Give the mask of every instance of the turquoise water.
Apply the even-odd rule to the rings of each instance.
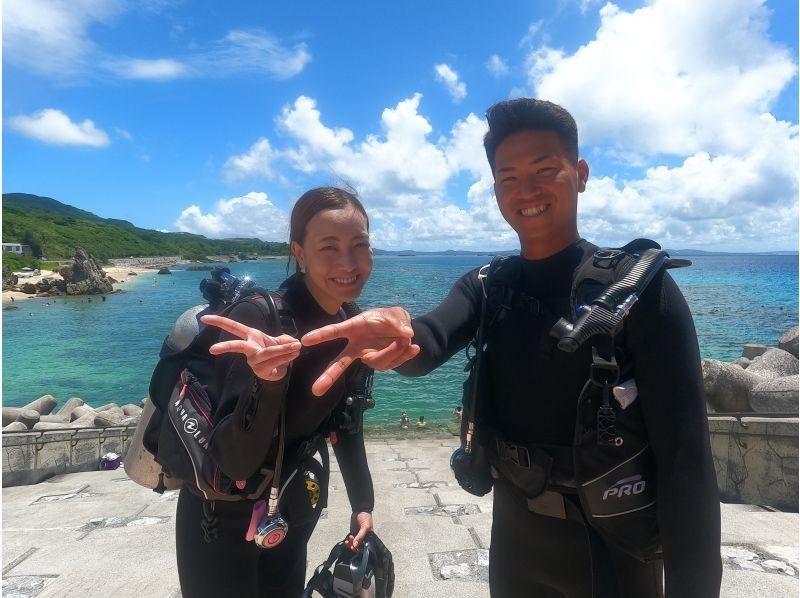
[[[52,394],[61,403],[76,395],[91,405],[137,403],[147,394],[147,386],[162,341],[177,316],[187,308],[200,302],[199,283],[209,272],[177,271],[171,276],[142,275],[128,278],[127,292],[108,296],[104,303],[99,298],[41,299],[16,301],[19,310],[3,312],[3,405],[22,405],[44,394]],[[776,345],[778,337],[798,321],[798,277],[797,256],[726,255],[692,257],[693,267],[672,271],[694,314],[702,356],[730,360],[740,355],[743,343],[751,342]],[[363,307],[401,304],[416,316],[437,305],[461,274],[488,261],[487,257],[400,257],[376,256],[374,273],[359,303]],[[453,407],[460,402],[464,357],[460,353],[444,366],[423,379],[407,379],[391,372],[376,374],[375,386],[376,408],[367,415],[372,428],[394,425],[403,409],[407,410],[413,421],[423,414],[432,423],[451,421]],[[250,275],[261,285],[275,289],[285,276],[285,260],[268,260],[229,265],[235,275]]]

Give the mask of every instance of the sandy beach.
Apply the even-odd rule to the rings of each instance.
[[[117,281],[113,286],[115,290],[125,290],[131,279],[137,279],[130,274],[134,272],[137,276],[148,275],[155,275],[158,270],[138,267],[118,268],[120,267],[103,267],[104,272],[110,277]],[[14,301],[37,299],[44,299],[46,298],[15,291],[2,290],[2,302],[5,304]],[[62,278],[59,273],[44,270],[40,275],[32,276],[18,279],[20,284],[27,282],[35,284],[43,279],[48,277],[58,279]]]

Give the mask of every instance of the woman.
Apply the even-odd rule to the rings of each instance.
[[[300,352],[300,342],[286,333],[273,338],[260,330],[266,327],[260,309],[251,301],[242,301],[227,317],[205,316],[203,322],[223,329],[220,342],[210,348],[217,357],[217,423],[209,449],[223,473],[236,480],[248,480],[277,448],[272,441],[281,402],[285,407],[285,442],[280,510],[290,526],[284,541],[266,550],[245,539],[257,502],[251,501],[208,503],[184,486],[178,501],[176,529],[178,567],[182,593],[185,598],[230,596],[245,597],[296,597],[302,594],[305,579],[306,545],[320,515],[306,487],[306,480],[321,484],[324,498],[327,487],[327,444],[321,437],[334,411],[344,403],[346,384],[341,378],[319,398],[311,394],[312,383],[344,346],[338,341]],[[290,228],[291,252],[296,261],[296,272],[282,284],[284,302],[292,311],[299,336],[311,330],[343,321],[342,305],[357,299],[373,269],[367,215],[360,201],[349,192],[336,188],[316,188],[305,193],[293,207]],[[354,551],[372,527],[373,488],[365,453],[361,429],[356,433],[330,435],[353,511],[347,544]],[[323,467],[313,476],[304,476],[305,464],[319,450]],[[253,399],[254,374],[267,392],[257,402]]]

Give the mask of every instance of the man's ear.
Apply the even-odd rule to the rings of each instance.
[[[579,181],[578,187],[578,191],[581,192],[585,191],[586,186],[589,176],[589,166],[585,159],[579,159],[577,163],[577,169]]]

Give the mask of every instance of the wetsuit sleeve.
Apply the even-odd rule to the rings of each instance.
[[[210,439],[210,451],[212,457],[226,475],[235,480],[245,480],[251,477],[265,461],[278,423],[279,410],[288,387],[288,376],[279,381],[269,382],[255,376],[248,364],[244,355],[236,353],[227,353],[217,357],[215,361],[215,393],[218,398],[218,404],[215,413],[216,425]],[[266,330],[266,323],[260,309],[249,301],[244,301],[236,306],[229,315],[230,318],[252,327]],[[223,331],[219,341],[237,338]]]
[[[667,273],[655,278],[643,295],[626,326],[627,345],[634,362],[634,373],[646,427],[656,459],[658,475],[658,515],[664,558],[666,598],[706,598],[719,596],[722,570],[720,552],[720,510],[715,470],[711,454],[699,350],[694,324],[687,304],[677,285]]]
[[[337,441],[332,445],[339,465],[353,513],[364,512],[372,512],[374,508],[374,490],[365,450],[362,428],[357,434],[351,434],[344,432],[337,434]]]
[[[428,313],[412,320],[414,335],[413,342],[419,345],[421,350],[418,356],[395,369],[399,373],[406,376],[423,376],[446,362],[457,352],[465,347],[473,337],[477,328],[482,294],[481,287],[477,277],[478,268],[462,276],[454,285],[447,296],[440,305]]]

